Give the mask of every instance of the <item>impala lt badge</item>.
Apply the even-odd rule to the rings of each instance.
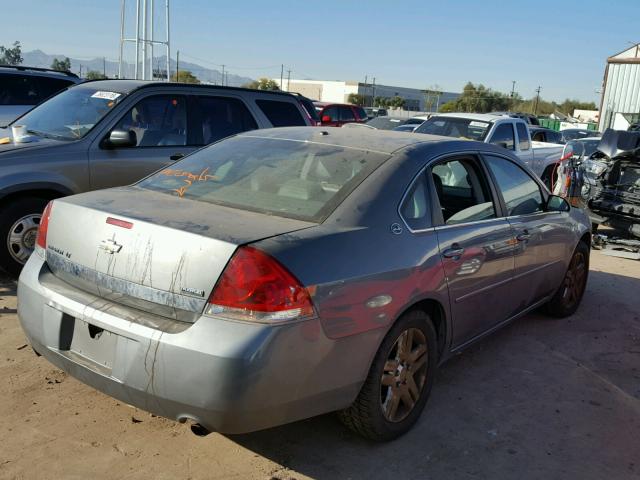
[[[122,248],[122,244],[117,244],[114,240],[110,239],[106,240],[103,240],[99,246],[99,248],[105,251],[110,254],[118,253]]]

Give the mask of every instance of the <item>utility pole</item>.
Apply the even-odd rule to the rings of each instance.
[[[537,89],[536,88],[536,93],[537,93],[535,102],[534,106],[534,110],[533,114],[536,115],[537,115],[537,109],[538,107],[540,94],[541,88],[539,85]]]
[[[225,85],[228,86],[229,86],[229,82],[228,77],[229,73],[228,70],[225,74]]]
[[[372,86],[372,106],[374,106],[375,96],[375,85],[376,79],[377,78],[373,77]]]
[[[79,77],[82,78],[82,67],[83,67],[81,63],[79,66]]]
[[[364,91],[363,89],[364,95],[364,101],[365,105],[363,106],[368,106],[365,104],[369,103],[365,100],[367,100],[367,96],[368,84],[367,86],[368,75],[365,75],[364,84]]]
[[[284,70],[284,66],[282,63],[281,68],[280,84],[280,88],[282,91],[283,87],[283,80]]]
[[[176,53],[176,81],[179,82],[179,50],[177,50]]]
[[[103,76],[106,77],[106,59],[107,58],[103,57]]]
[[[222,64],[221,82],[221,85],[224,86],[225,82],[225,64]]]
[[[287,93],[290,89],[290,78],[291,70],[287,70]]]
[[[513,110],[514,103],[515,87],[516,81],[512,81],[512,89],[510,97],[511,99],[511,107]]]

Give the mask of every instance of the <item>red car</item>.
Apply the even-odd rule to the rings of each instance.
[[[321,122],[321,126],[334,126],[339,127],[346,123],[362,123],[366,122],[368,118],[366,113],[363,108],[355,105],[324,102],[314,102],[315,107]]]

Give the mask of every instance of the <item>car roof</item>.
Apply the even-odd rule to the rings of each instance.
[[[518,119],[508,115],[499,113],[469,113],[457,112],[455,113],[439,113],[433,116],[441,117],[460,118],[480,121],[487,122],[492,122],[499,119]]]
[[[187,89],[201,89],[205,90],[209,89],[235,91],[241,91],[262,94],[284,96],[295,99],[296,97],[287,92],[272,90],[260,90],[238,87],[223,86],[204,84],[193,84],[173,82],[151,81],[123,79],[111,79],[107,80],[94,80],[86,81],[73,88],[81,88],[102,89],[119,93],[128,94],[134,91],[142,89],[158,87],[165,87]]]
[[[334,105],[339,106],[354,106],[356,105],[346,103],[330,102],[313,101],[314,105],[321,107],[332,106]]]
[[[75,74],[68,71],[60,71],[51,69],[18,65],[17,66],[11,65],[0,65],[0,72],[7,74],[34,76],[50,78],[65,79],[71,82],[79,82],[82,80]]]
[[[283,127],[279,128],[256,130],[242,133],[238,136],[247,137],[277,139],[302,142],[310,142],[320,144],[337,146],[387,154],[391,154],[406,147],[422,144],[429,144],[445,142],[468,142],[446,137],[433,135],[408,133],[389,130],[379,130],[368,128],[305,127]]]

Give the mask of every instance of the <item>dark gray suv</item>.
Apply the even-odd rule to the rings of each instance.
[[[297,97],[286,93],[227,87],[121,80],[104,80],[79,84],[62,92],[41,104],[14,122],[26,127],[28,136],[15,141],[11,135],[11,126],[0,131],[0,160],[0,267],[12,274],[17,274],[32,252],[42,211],[47,202],[54,198],[87,191],[130,184],[204,146],[240,132],[262,128],[311,125]],[[78,225],[78,229],[91,227]]]

